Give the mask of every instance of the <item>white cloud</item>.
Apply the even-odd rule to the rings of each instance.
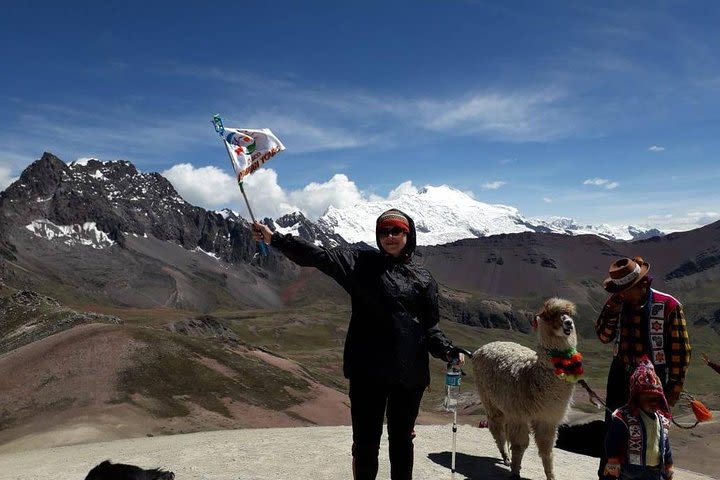
[[[313,182],[300,189],[287,191],[278,184],[277,174],[273,169],[261,168],[244,180],[244,187],[256,219],[267,217],[276,218],[288,213],[300,211],[311,219],[317,219],[332,205],[337,208],[344,208],[367,202],[396,198],[405,193],[415,193],[419,190],[409,181],[404,182],[389,192],[388,196],[384,197],[359,190],[356,184],[344,174],[336,174],[325,182]],[[160,173],[170,181],[181,196],[190,203],[211,210],[226,208],[241,212],[244,217],[249,219],[249,215],[240,191],[233,177],[224,171],[212,166],[196,167],[190,164],[179,164]]]
[[[277,173],[271,169],[259,169],[244,180],[244,187],[249,201],[257,219],[265,217],[277,218],[285,214],[299,211],[308,212],[302,206],[294,204],[288,199],[288,194],[278,185]],[[241,196],[235,209],[243,212],[247,211],[244,201]],[[239,189],[235,183],[234,187],[240,196]]]
[[[408,194],[415,194],[418,192],[418,188],[413,185],[411,181],[405,181],[389,192],[388,197],[389,200],[393,200],[398,198],[403,195]]]
[[[618,187],[620,183],[602,178],[594,178],[592,179],[586,179],[583,183],[583,185],[587,185],[602,186],[607,189],[614,189]]]
[[[232,177],[218,167],[210,166],[195,168],[192,164],[184,163],[176,165],[160,173],[169,180],[185,200],[191,204],[205,206],[212,209],[223,207],[238,200],[240,193]]]
[[[250,218],[241,192],[234,177],[225,171],[212,166],[201,167],[197,168],[190,164],[178,164],[160,173],[170,181],[178,192],[187,202],[212,210],[227,208],[242,212],[246,218]],[[277,182],[277,175],[274,170],[266,169],[260,169],[244,180],[245,191],[256,218],[268,216],[275,218],[283,214],[299,210],[299,208],[289,204],[287,196]]]
[[[11,168],[1,165],[0,166],[0,191],[2,191],[6,188],[12,183],[17,180],[17,177],[13,177],[11,174]]]
[[[478,135],[515,141],[541,141],[569,135],[582,128],[582,121],[564,101],[570,97],[569,93],[558,87],[535,86],[525,90],[495,89],[479,91],[473,90],[462,92],[458,95],[445,97],[405,96],[401,93],[375,93],[364,90],[339,90],[299,84],[300,79],[280,76],[264,77],[247,73],[238,74],[232,71],[187,64],[171,64],[159,67],[165,72],[173,75],[206,78],[227,83],[237,90],[243,91],[243,104],[248,102],[246,91],[253,91],[257,99],[272,98],[282,113],[262,113],[262,120],[273,114],[278,121],[284,120],[302,125],[312,118],[321,132],[310,131],[308,138],[298,137],[313,144],[313,136],[325,138],[329,148],[357,147],[368,143],[368,137],[378,137],[378,131],[385,131],[381,144],[386,146],[399,136],[416,135],[418,128],[456,135]],[[345,125],[345,130],[341,131],[336,125]],[[302,143],[292,149],[306,148]]]
[[[19,178],[18,174],[32,162],[37,159],[32,157],[31,155],[25,155],[15,150],[4,150],[0,149],[0,191],[2,191]],[[0,145],[7,142],[3,142],[4,138],[0,133]],[[9,142],[15,146],[15,142]]]
[[[547,197],[543,197],[542,201],[543,200],[546,203],[551,203],[554,201],[551,198]]]
[[[701,227],[720,220],[720,212],[710,211],[696,211],[683,214],[660,214],[648,216],[648,224],[669,233],[675,231],[685,231]]]
[[[496,190],[500,188],[506,184],[506,182],[502,181],[495,181],[491,182],[487,182],[481,185],[482,190]]]
[[[488,137],[514,141],[544,141],[569,135],[582,122],[561,105],[566,96],[563,92],[549,90],[541,93],[507,92],[471,93],[465,97],[446,100],[421,100],[416,102],[417,108],[416,116],[426,128],[456,134],[482,134]]]
[[[363,197],[356,184],[343,174],[336,174],[328,181],[324,183],[313,182],[305,186],[303,189],[290,192],[289,197],[293,203],[299,205],[304,214],[311,218],[316,218],[324,213],[330,205],[339,208],[351,207],[363,201]]]
[[[688,213],[688,217],[695,220],[698,224],[702,224],[702,225],[706,224],[711,223],[719,219],[720,219],[720,213],[712,211],[706,212],[692,212]]]
[[[604,184],[608,182],[608,180],[606,179],[599,178],[595,178],[593,179],[587,179],[582,183],[585,185],[595,185],[599,186]]]
[[[649,146],[648,151],[655,152],[661,152],[665,150],[665,147],[654,145],[650,147]]]

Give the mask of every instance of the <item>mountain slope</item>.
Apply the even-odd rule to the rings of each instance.
[[[101,162],[94,160],[68,165],[50,153],[45,154],[24,170],[19,179],[0,194],[0,277],[13,286],[44,292],[70,302],[94,302],[143,307],[176,307],[199,311],[208,311],[224,306],[278,307],[282,304],[280,288],[297,275],[298,269],[280,255],[272,254],[265,258],[257,256],[247,222],[231,212],[210,212],[186,203],[165,178],[156,173],[144,174],[127,161]]]
[[[594,320],[608,295],[601,286],[610,263],[618,258],[639,255],[650,261],[654,288],[671,293],[683,302],[688,320],[717,329],[720,316],[720,297],[716,294],[720,284],[720,221],[698,229],[635,242],[614,242],[590,235],[577,236],[525,233],[464,240],[445,245],[420,247],[418,261],[428,268],[447,292],[446,298],[453,311],[462,313],[466,319],[465,323],[482,325],[480,300],[511,303],[516,318],[523,309],[534,309],[545,297],[561,296],[577,302],[582,317]],[[594,335],[590,321],[579,323],[579,331],[592,339]]]

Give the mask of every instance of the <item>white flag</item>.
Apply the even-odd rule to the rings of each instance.
[[[237,178],[238,182],[242,182],[244,177],[255,171],[274,155],[285,149],[281,141],[268,129],[246,129],[224,128],[223,140],[230,155]]]

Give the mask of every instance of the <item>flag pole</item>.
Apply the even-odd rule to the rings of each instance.
[[[221,117],[215,114],[212,121],[216,131],[219,135],[228,155],[235,172],[235,166],[233,160],[233,156],[228,143],[224,140],[224,128]],[[257,221],[256,220],[244,189],[242,179],[237,182],[243,197],[253,224]],[[267,246],[263,240],[258,240],[258,246],[263,257],[268,255],[268,250]]]
[[[252,221],[255,223],[255,218],[252,210],[249,203],[243,186],[243,182],[238,182],[240,189],[244,199],[250,215]]]

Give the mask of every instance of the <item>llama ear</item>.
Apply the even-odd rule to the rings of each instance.
[[[531,321],[531,325],[534,330],[535,330],[539,327],[538,326],[540,320],[540,318],[537,314]]]

